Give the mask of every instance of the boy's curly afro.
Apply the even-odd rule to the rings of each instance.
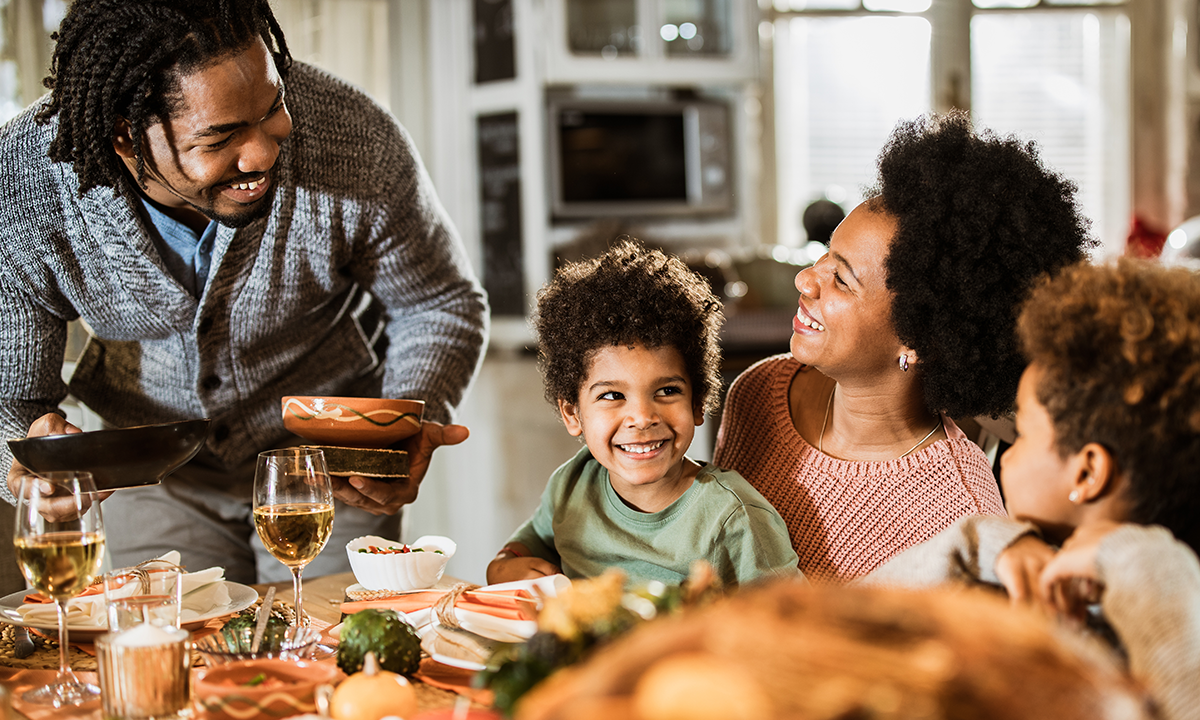
[[[1052,420],[1057,448],[1064,457],[1095,441],[1114,455],[1118,469],[1127,475],[1132,521],[1165,525],[1181,540],[1200,552],[1200,487],[1196,475],[1200,457],[1200,277],[1184,268],[1166,269],[1154,262],[1123,259],[1110,266],[1079,265],[1039,284],[1024,305],[1017,329],[1027,359],[1045,371],[1035,392]]]
[[[534,324],[539,340],[539,361],[544,380],[546,399],[555,405],[559,399],[575,405],[595,351],[605,347],[638,343],[650,348],[674,347],[681,353],[692,384],[694,406],[708,412],[716,407],[720,385],[719,329],[723,321],[722,306],[707,282],[677,258],[642,246],[638,241],[623,235],[607,252],[596,258],[567,264],[538,293]]]
[[[1075,199],[1076,185],[1043,165],[1035,145],[988,132],[975,133],[966,114],[954,113],[899,124],[878,159],[878,185],[869,192],[871,201],[896,218],[899,224],[886,261],[887,286],[893,294],[892,321],[900,341],[917,352],[927,407],[954,417],[998,415],[1011,411],[1025,363],[1017,346],[1015,326],[1019,305],[1037,278],[1083,259],[1094,243]]]

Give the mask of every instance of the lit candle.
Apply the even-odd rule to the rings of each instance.
[[[187,636],[187,631],[181,630],[172,630],[156,626],[149,623],[142,623],[115,635],[110,644],[123,647],[149,647],[179,642]]]

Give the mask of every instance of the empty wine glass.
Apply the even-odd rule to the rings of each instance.
[[[57,611],[60,656],[59,671],[54,683],[26,692],[22,698],[28,702],[62,707],[82,704],[100,696],[96,685],[81,682],[69,667],[68,656],[67,602],[86,589],[100,573],[104,556],[105,540],[99,500],[91,473],[84,472],[54,472],[21,477],[17,498],[14,540],[16,559],[25,577],[33,588],[54,601]]]
[[[263,452],[258,455],[254,485],[253,512],[256,531],[263,544],[272,555],[290,569],[293,575],[294,603],[297,625],[307,626],[308,621],[302,610],[302,587],[301,576],[304,566],[321,552],[331,535],[334,514],[332,488],[323,453],[319,448],[295,447]]]

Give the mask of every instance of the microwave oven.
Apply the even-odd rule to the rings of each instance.
[[[670,216],[730,213],[733,205],[733,176],[731,164],[729,106],[723,102],[709,99],[639,100],[554,99],[549,102],[549,146],[551,210],[555,218]]]

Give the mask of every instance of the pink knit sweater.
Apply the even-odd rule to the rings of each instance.
[[[803,573],[810,579],[843,582],[866,574],[905,549],[934,537],[960,517],[979,514],[1005,515],[997,484],[984,454],[950,419],[944,418],[947,437],[901,459],[873,462],[847,462],[821,453],[802,438],[793,426],[788,401],[790,383],[802,366],[790,356],[778,356],[759,362],[736,379],[727,396],[713,464],[739,472],[774,505],[786,522]]]

